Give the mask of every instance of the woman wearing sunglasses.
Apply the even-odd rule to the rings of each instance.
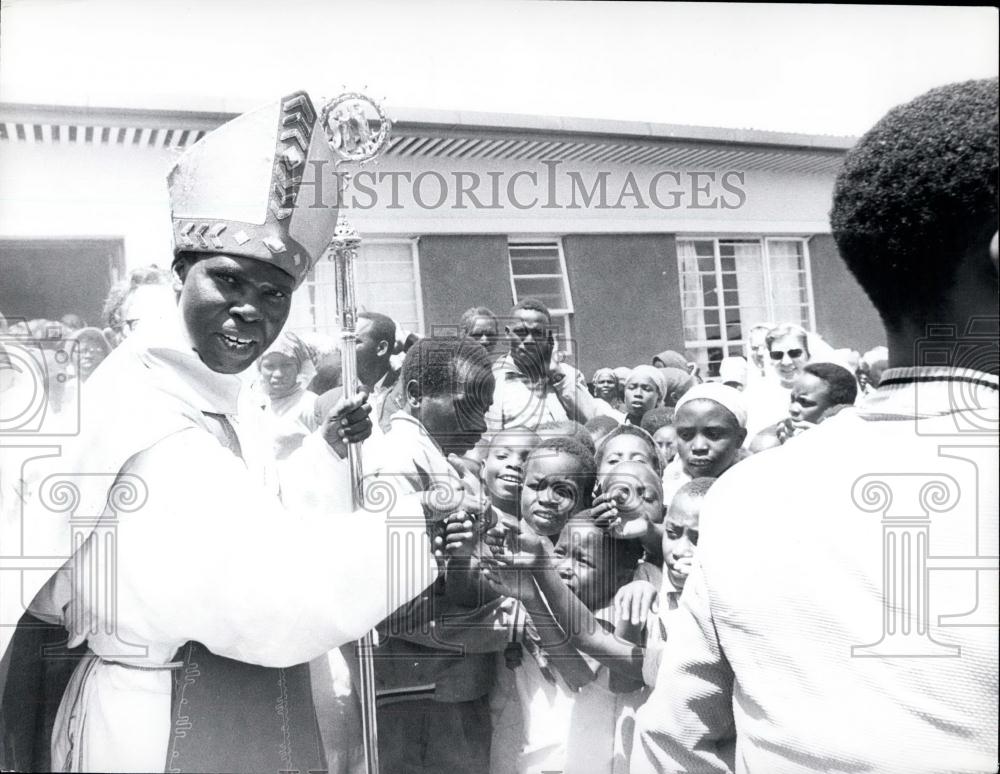
[[[782,387],[789,390],[793,387],[796,378],[810,359],[810,354],[808,346],[808,335],[805,330],[795,324],[785,323],[777,326],[768,333],[765,339],[771,365]]]

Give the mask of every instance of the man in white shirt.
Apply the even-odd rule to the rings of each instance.
[[[722,475],[704,501],[698,550],[664,654],[655,690],[639,714],[632,772],[827,771],[926,772],[995,770],[997,762],[997,586],[998,270],[995,246],[997,223],[997,80],[944,86],[890,112],[849,152],[837,181],[831,221],[841,255],[868,294],[887,327],[891,362],[877,391],[860,403],[856,414],[842,413],[781,447],[755,456]]]
[[[551,314],[544,304],[534,299],[524,299],[512,308],[510,323],[506,329],[510,344],[510,353],[494,365],[494,375],[496,383],[494,399],[486,419],[489,433],[515,427],[525,427],[533,431],[541,425],[567,419],[567,415],[557,391],[550,382],[551,377],[558,372],[552,366],[551,361],[554,347]]]

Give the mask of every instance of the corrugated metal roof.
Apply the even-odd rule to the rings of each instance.
[[[809,173],[830,173],[836,171],[854,138],[612,121],[410,110],[405,110],[394,119],[393,136],[387,151],[388,157],[603,163],[642,167],[730,168]],[[202,113],[59,106],[0,104],[0,141],[150,146],[183,149],[234,116],[224,113]]]

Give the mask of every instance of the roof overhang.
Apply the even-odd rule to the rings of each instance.
[[[712,169],[727,168],[832,175],[857,138],[619,121],[409,109],[393,110],[393,135],[386,154],[390,157],[501,161],[542,161]],[[182,149],[236,115],[224,112],[184,111],[0,103],[0,141],[12,141],[150,146]]]

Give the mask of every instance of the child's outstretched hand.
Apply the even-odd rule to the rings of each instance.
[[[496,591],[502,595],[524,600],[526,595],[534,591],[534,586],[529,576],[533,570],[543,565],[548,554],[545,546],[544,539],[532,533],[522,532],[515,526],[498,524],[485,532],[484,540],[490,548],[492,555],[487,554],[480,557],[482,574]]]
[[[460,511],[473,515],[484,514],[488,509],[489,503],[479,476],[461,462],[457,455],[450,454],[448,458],[455,470],[458,480],[451,478],[439,481],[432,481],[429,488],[424,492],[424,505],[439,514],[439,518],[445,518]]]
[[[476,527],[477,521],[476,515],[460,510],[446,517],[443,523],[443,533],[434,538],[434,549],[435,556],[473,556],[478,536]]]
[[[603,492],[594,499],[591,514],[596,526],[605,531],[612,531],[619,526],[621,521],[618,510],[618,501],[614,494],[610,492]]]
[[[644,580],[635,580],[621,587],[615,595],[614,605],[619,620],[629,622],[636,627],[645,622],[650,612],[658,613],[658,591],[652,583]]]

